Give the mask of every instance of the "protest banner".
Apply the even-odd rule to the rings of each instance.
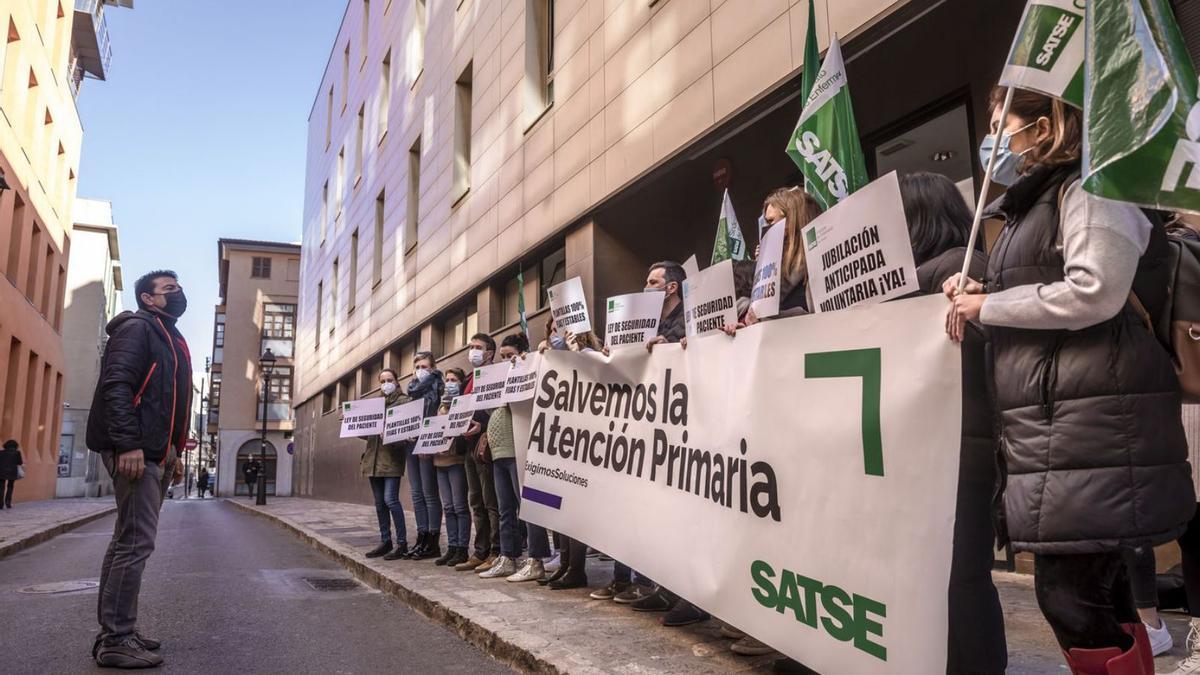
[[[473,418],[475,410],[476,394],[468,394],[454,397],[451,402],[444,433],[446,437],[455,437],[463,435],[468,429]]]
[[[872,304],[903,296],[919,289],[912,250],[896,172],[892,172],[872,182],[811,222],[802,232],[807,261],[809,285],[816,313],[843,309],[860,304]]]
[[[476,395],[475,410],[486,410],[500,407],[504,403],[503,396],[508,374],[511,366],[508,361],[501,362],[473,369],[472,393]]]
[[[418,437],[424,415],[424,401],[419,399],[407,403],[387,408],[384,422],[383,441],[388,444],[406,440],[411,440]]]
[[[686,333],[689,338],[722,329],[725,324],[737,324],[737,314],[734,281],[731,260],[726,260],[685,279],[682,290],[685,315]]]
[[[611,297],[606,302],[605,344],[612,349],[636,345],[640,346],[656,336],[666,294],[661,291],[648,291]]]
[[[383,432],[386,401],[382,396],[373,398],[347,401],[342,404],[342,420],[340,432],[340,438],[360,437],[376,435]]]
[[[536,384],[536,377],[541,355],[533,351],[522,358],[518,358],[507,374],[501,402],[507,404],[528,400],[533,397]]]
[[[586,298],[580,278],[574,277],[547,289],[547,292],[555,327],[559,334],[565,337],[567,331],[577,334],[591,331]]]
[[[434,454],[448,450],[454,438],[445,434],[446,427],[448,422],[448,415],[437,415],[439,416],[426,417],[423,421],[421,431],[412,454]]]
[[[779,313],[782,288],[782,267],[783,249],[787,224],[785,219],[781,219],[768,229],[761,241],[759,256],[756,262],[754,281],[751,297],[751,309],[757,318],[762,319],[775,316]]]
[[[945,298],[921,297],[839,314],[759,324],[731,339],[698,340],[686,350],[622,350],[608,359],[562,351],[545,353],[531,412],[514,409],[514,430],[528,428],[521,518],[588,543],[644,573],[691,602],[821,673],[940,673],[946,670],[947,596],[958,474],[961,415],[960,350],[944,335]],[[721,542],[696,556],[696,542]]]

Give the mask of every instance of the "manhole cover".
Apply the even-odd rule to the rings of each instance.
[[[55,594],[75,592],[98,588],[99,584],[99,580],[76,580],[72,581],[56,582],[29,586],[18,590],[19,593],[30,594]]]
[[[304,577],[303,580],[313,589],[319,591],[347,591],[359,589],[359,583],[355,579],[339,578],[324,578]]]

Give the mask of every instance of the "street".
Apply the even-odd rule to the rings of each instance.
[[[182,673],[215,673],[245,671],[257,673],[376,673],[380,672],[499,673],[507,669],[389,596],[355,583],[350,590],[315,590],[308,580],[351,580],[348,573],[279,528],[220,501],[167,501],[162,512],[156,551],[149,561],[141,595],[139,627],[146,635],[161,640],[167,670]],[[94,581],[116,517],[111,515],[0,561],[0,653],[6,674],[103,672],[93,664],[89,652],[95,632],[96,587],[57,593],[30,593],[31,587],[61,582]]]

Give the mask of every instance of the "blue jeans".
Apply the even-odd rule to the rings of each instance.
[[[530,557],[539,558],[546,558],[550,556],[549,538],[546,530],[540,526],[519,520],[520,491],[517,466],[515,458],[503,458],[494,460],[493,469],[500,514],[501,554],[513,558],[519,557],[521,550],[521,525],[525,526],[528,540]]]
[[[435,468],[430,455],[414,455],[410,450],[406,460],[415,519],[419,532],[441,532],[442,511]]]
[[[373,494],[377,517],[380,530],[381,542],[392,543],[391,530],[391,523],[395,524],[397,540],[400,544],[406,543],[406,523],[403,507],[399,497],[401,479],[397,477],[370,477],[369,481]]]
[[[448,545],[467,548],[469,544],[471,525],[471,514],[468,506],[466,474],[464,466],[459,464],[436,468],[438,482],[445,519]]]

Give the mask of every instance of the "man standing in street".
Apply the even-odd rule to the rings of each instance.
[[[247,486],[249,496],[252,501],[255,497],[258,479],[259,474],[261,470],[261,465],[257,458],[252,456],[244,464],[242,469],[244,480]]]
[[[122,313],[109,322],[100,375],[91,407],[87,431],[87,446],[99,453],[113,480],[117,507],[117,522],[101,568],[98,607],[100,630],[93,645],[93,657],[99,666],[130,669],[159,666],[164,660],[155,653],[160,643],[138,633],[137,608],[143,571],[155,545],[159,514],[168,483],[179,484],[183,476],[182,466],[177,460],[187,436],[191,406],[191,362],[187,344],[175,325],[188,303],[174,271],[153,271],[137,280],[135,289],[138,311]]]

